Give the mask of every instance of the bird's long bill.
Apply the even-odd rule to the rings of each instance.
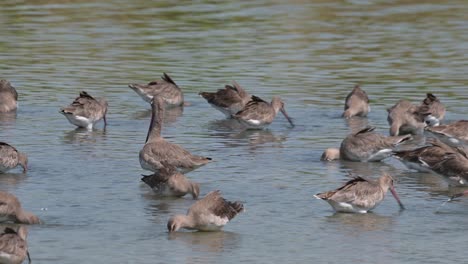
[[[295,126],[293,122],[292,121],[292,120],[287,114],[284,108],[281,108],[280,110],[281,112],[285,117],[291,125],[293,127]]]
[[[391,186],[390,189],[391,192],[394,197],[398,203],[401,209],[404,210],[405,208],[404,206],[400,200],[393,186]]]

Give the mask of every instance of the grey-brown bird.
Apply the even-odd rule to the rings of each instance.
[[[145,144],[139,154],[139,159],[141,167],[146,170],[157,172],[164,167],[163,162],[165,162],[183,172],[190,171],[211,161],[211,158],[201,156],[193,155],[179,145],[166,141],[161,135],[163,117],[164,113],[164,99],[158,96],[153,98],[151,105],[152,107],[152,113],[151,120]]]
[[[376,180],[371,180],[360,177],[356,177],[348,181],[341,187],[337,189],[314,195],[317,199],[326,200],[333,208],[336,212],[357,213],[366,213],[378,206],[385,196],[385,195],[389,189],[394,197],[397,201],[401,209],[404,209],[404,207],[395,191],[393,178],[389,175],[385,174]]]
[[[425,116],[424,119],[425,123],[429,126],[437,126],[441,123],[439,122],[444,118],[446,110],[444,106],[436,96],[431,93],[427,93],[425,99],[424,99],[419,107],[419,112]]]
[[[244,108],[247,103],[251,100],[251,96],[246,92],[244,88],[240,86],[237,82],[233,81],[233,85],[225,85],[225,89],[220,89],[216,92],[200,92],[199,95],[206,99],[209,104],[214,108],[218,110],[224,114],[228,118],[232,118],[232,116]]]
[[[283,112],[282,113],[291,125],[294,126],[293,122],[286,112],[283,101],[278,97],[274,96],[270,104],[269,103],[256,96],[251,96],[252,100],[248,102],[242,110],[233,115],[233,118],[237,120],[248,129],[261,129],[267,126],[272,123],[276,116],[279,111]]]
[[[60,112],[67,118],[70,123],[79,127],[85,128],[91,131],[93,127],[99,120],[104,119],[104,126],[107,126],[106,117],[108,106],[107,101],[103,98],[98,98],[96,99],[83,90],[76,99],[69,106],[61,108]]]
[[[193,199],[197,199],[199,195],[200,191],[199,184],[191,181],[183,174],[179,172],[176,168],[166,162],[162,162],[164,167],[159,170],[159,172],[147,176],[143,175],[142,181],[148,185],[155,193],[161,196],[171,196],[180,197],[184,196],[189,193],[192,195]]]
[[[154,96],[158,96],[163,98],[167,106],[181,106],[184,102],[184,98],[182,90],[180,88],[173,80],[168,74],[164,73],[160,80],[151,81],[147,84],[129,84],[128,86],[133,90],[146,102],[150,103]]]
[[[453,123],[445,125],[441,125],[433,127],[426,127],[426,131],[430,133],[446,144],[455,147],[461,146],[468,143],[468,120],[460,120]]]
[[[325,150],[321,157],[321,160],[328,161],[339,159],[350,161],[366,162],[375,161],[379,161],[388,157],[391,156],[392,152],[395,148],[397,146],[403,142],[411,139],[411,135],[397,136],[387,136],[374,132],[375,127],[366,127],[358,132],[347,136],[342,142],[339,149],[335,148],[329,148]]]
[[[464,186],[468,185],[468,156],[462,148],[454,148],[434,138],[427,139],[427,141],[430,145],[411,150],[396,151],[393,155],[403,162],[408,168],[424,172],[432,172],[442,176],[448,181],[450,185],[457,185]]]
[[[24,210],[23,209],[19,201],[16,196],[7,192],[0,191],[0,222],[9,222],[25,224],[37,224],[41,223],[40,219],[32,213]]]
[[[29,254],[27,240],[26,242],[27,234],[27,229],[25,225],[16,226],[16,230],[12,227],[4,227],[0,236],[0,263],[9,264],[21,264],[27,257],[30,264],[31,263],[31,259]]]
[[[233,202],[228,201],[223,198],[220,191],[216,190],[209,193],[202,199],[194,203],[188,210],[187,215],[176,215],[170,218],[167,224],[168,232],[173,232],[183,228],[191,230],[208,231],[216,231],[220,230],[232,219],[239,213],[244,210],[243,204],[239,201]]]
[[[13,111],[17,109],[17,105],[18,95],[16,90],[11,84],[9,81],[3,79],[1,80],[0,81],[0,113],[3,113]]]
[[[353,89],[347,96],[345,100],[344,112],[343,112],[342,116],[346,118],[350,118],[354,116],[360,116],[365,117],[370,111],[369,99],[365,91],[361,89],[359,85],[355,85]]]
[[[21,152],[20,152],[14,147],[4,142],[0,142],[0,173],[4,173],[19,166],[23,167],[23,173],[26,173],[28,168],[27,169],[28,160],[27,155]]]
[[[401,100],[389,109],[387,109],[388,115],[387,119],[390,126],[390,136],[396,136],[406,134],[414,134],[412,135],[422,134],[426,125],[425,120],[429,113],[422,111],[419,107],[414,105],[410,102],[406,100]]]

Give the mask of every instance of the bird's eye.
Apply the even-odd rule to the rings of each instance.
[[[157,85],[158,84],[157,81],[152,81],[154,82],[151,82],[147,85]]]

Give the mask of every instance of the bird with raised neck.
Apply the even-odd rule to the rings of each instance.
[[[211,161],[211,158],[195,155],[193,155],[179,145],[166,141],[161,135],[164,111],[164,102],[163,98],[157,96],[153,98],[151,105],[152,107],[152,113],[151,120],[144,146],[139,153],[140,164],[143,169],[157,172],[164,167],[163,162],[164,162],[184,172],[190,171]]]

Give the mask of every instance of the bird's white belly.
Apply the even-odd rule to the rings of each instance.
[[[373,208],[368,208],[368,209],[360,207],[358,207],[351,203],[341,202],[336,202],[331,200],[327,200],[328,203],[333,207],[335,211],[339,212],[352,213],[367,213],[367,211],[372,209]]]
[[[94,124],[93,120],[90,119],[82,116],[77,116],[70,114],[65,114],[66,118],[68,119],[70,123],[79,127],[88,128],[86,129],[91,130]]]
[[[263,129],[267,124],[260,120],[253,119],[249,119],[247,120],[242,120],[242,122],[247,128],[252,129]]]
[[[229,219],[226,217],[220,217],[213,214],[209,214],[211,215],[206,215],[202,218],[202,222],[205,224],[201,224],[195,229],[202,231],[218,231],[223,228],[223,226],[229,222]]]

